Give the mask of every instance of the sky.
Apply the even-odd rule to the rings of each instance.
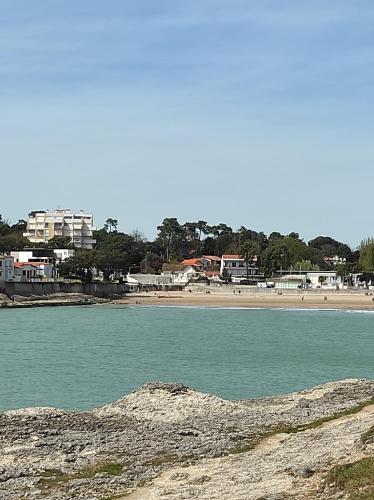
[[[356,246],[362,238],[373,234],[371,187],[374,183],[374,1],[365,0],[151,0],[1,0],[0,15],[0,213],[14,222],[27,216],[29,210],[63,208],[93,212],[99,228],[108,217],[119,219],[119,229],[128,232],[137,228],[151,240],[164,217],[177,217],[181,222],[205,219],[211,225],[223,222],[237,229],[242,225],[258,231],[299,232],[306,241],[318,235],[329,235]]]

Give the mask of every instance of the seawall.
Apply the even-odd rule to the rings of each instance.
[[[0,285],[0,291],[2,288],[9,297],[16,295],[28,297],[33,296],[42,296],[56,294],[76,294],[91,295],[97,297],[105,298],[114,296],[123,295],[126,291],[126,285],[122,283],[89,283],[85,284],[77,283],[49,282],[2,282]]]

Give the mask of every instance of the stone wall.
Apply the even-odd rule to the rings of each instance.
[[[2,282],[0,285],[0,289],[4,289],[8,296],[17,295],[25,296],[38,295],[46,295],[64,293],[79,293],[101,297],[107,297],[113,295],[121,295],[126,292],[125,285],[120,283],[89,283],[85,284],[75,283],[49,282]]]

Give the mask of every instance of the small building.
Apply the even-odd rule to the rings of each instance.
[[[12,281],[14,278],[14,259],[12,256],[6,255],[0,255],[0,281],[3,282]]]
[[[203,271],[204,267],[210,263],[202,257],[198,258],[185,259],[181,262],[181,266],[185,267],[189,267],[192,266],[201,271]]]
[[[338,288],[342,287],[342,280],[340,276],[336,272],[332,271],[314,271],[312,272],[307,272],[306,275],[307,283],[309,279],[311,288]]]
[[[191,281],[197,280],[204,276],[203,268],[199,267],[190,265],[186,266],[182,264],[164,264],[162,270],[162,275],[160,276],[168,277],[173,285],[185,286]]]
[[[181,262],[181,266],[192,266],[201,271],[219,271],[221,263],[221,257],[213,256],[207,256],[203,255],[203,256],[195,258],[186,259]]]
[[[14,265],[14,281],[22,281],[20,282],[28,281],[33,282],[44,281],[44,280],[48,281],[53,279],[53,265],[49,263],[43,262],[16,262]]]
[[[306,281],[305,276],[301,275],[286,275],[281,277],[273,279],[274,287],[278,289],[297,289],[304,288],[306,284]]]
[[[175,285],[179,285],[184,286],[188,284],[189,282],[194,281],[200,279],[203,275],[202,271],[196,267],[194,266],[188,266],[183,269],[183,270],[175,272],[172,275],[172,283]]]
[[[11,254],[14,258],[15,263],[22,262],[20,263],[33,262],[43,262],[53,264],[55,263],[56,257],[53,249],[47,248],[25,248],[20,251],[12,251]]]

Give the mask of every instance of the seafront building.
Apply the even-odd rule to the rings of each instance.
[[[73,256],[75,252],[74,249],[60,249],[38,248],[26,248],[20,251],[13,251],[9,254],[14,257],[14,262],[45,262],[53,264],[57,263],[62,262],[68,258]]]
[[[14,277],[13,281],[20,282],[30,282],[49,281],[53,280],[54,276],[54,268],[51,263],[43,262],[18,262],[14,264]]]
[[[14,277],[14,259],[12,256],[6,255],[1,255],[0,253],[0,282],[4,282],[11,281]]]
[[[344,284],[341,277],[334,271],[302,271],[297,274],[284,274],[283,276],[272,278],[275,288],[284,289],[298,289],[302,288],[321,289],[342,289]]]
[[[27,238],[33,243],[45,243],[56,237],[68,237],[73,245],[78,248],[88,249],[92,249],[95,243],[93,236],[93,232],[96,228],[94,227],[92,214],[86,213],[82,210],[78,213],[74,213],[69,209],[55,209],[57,210],[47,212],[43,211],[35,211],[30,213],[27,223],[27,228],[23,236]]]
[[[239,255],[235,254],[233,255],[222,255],[220,269],[220,275],[227,274],[230,276],[233,282],[239,282],[243,280],[247,279],[254,283],[256,283],[264,279],[264,275],[260,272],[257,263],[257,255],[247,265],[244,258]]]

